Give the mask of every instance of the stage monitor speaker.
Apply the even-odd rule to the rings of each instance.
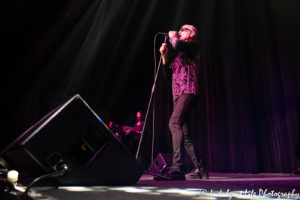
[[[163,175],[165,171],[166,171],[168,167],[172,166],[172,157],[173,159],[172,153],[159,153],[155,160],[154,160],[152,164],[148,169],[148,171],[154,174],[156,174]]]
[[[29,129],[21,135],[12,143],[2,151],[0,155],[9,165],[14,166],[27,173],[34,178],[57,171],[57,167],[65,163],[70,167],[67,173],[62,177],[53,178],[49,183],[51,185],[65,186],[84,185],[128,185],[136,183],[144,172],[144,168],[126,148],[122,144],[117,138],[79,95],[75,95],[74,97],[51,112]]]

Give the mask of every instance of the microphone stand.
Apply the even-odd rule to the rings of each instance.
[[[145,123],[144,123],[140,139],[136,155],[136,159],[138,159],[139,152],[142,140],[144,133],[145,126],[146,124],[149,111],[151,105],[152,99],[155,89],[157,79],[159,70],[160,68],[162,57],[163,53],[162,55],[161,53],[160,60],[156,74],[154,82],[151,93],[150,99],[148,105],[147,111],[145,117]],[[164,43],[166,43],[166,41],[168,37],[168,36],[165,35],[165,38]],[[153,139],[152,142],[153,144]]]

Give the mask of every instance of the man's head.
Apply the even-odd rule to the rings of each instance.
[[[183,25],[178,33],[179,35],[179,39],[181,40],[188,41],[192,40],[196,40],[198,36],[198,32],[196,28],[194,26],[186,24],[187,25]]]

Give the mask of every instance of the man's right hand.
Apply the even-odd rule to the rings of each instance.
[[[161,47],[160,48],[160,52],[163,54],[162,59],[163,64],[164,66],[167,62],[167,54],[168,52],[167,43],[163,43]]]
[[[161,46],[159,51],[165,56],[166,56],[168,52],[167,43],[163,43],[162,46]]]

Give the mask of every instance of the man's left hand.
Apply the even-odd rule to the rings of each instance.
[[[178,36],[177,31],[169,31],[169,38],[170,38],[174,36],[178,38]]]

